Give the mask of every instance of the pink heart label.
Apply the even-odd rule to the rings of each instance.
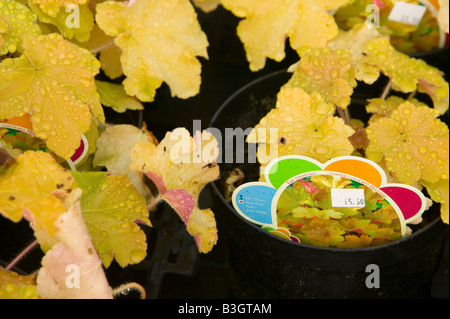
[[[404,217],[405,222],[409,222],[420,216],[422,214],[424,207],[424,202],[419,194],[415,191],[402,185],[390,185],[380,188],[380,189],[390,197],[397,204],[401,211]]]

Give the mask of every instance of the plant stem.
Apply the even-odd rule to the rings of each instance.
[[[343,109],[339,107],[337,107],[337,110],[340,117],[344,120],[345,124],[350,125],[351,121],[350,114],[349,115],[348,107],[345,109]]]
[[[97,47],[90,50],[91,55],[92,54],[95,54],[114,45],[114,40],[107,42]]]
[[[380,97],[381,99],[385,99],[389,93],[392,86],[392,80],[389,80],[389,81],[386,85]]]
[[[415,90],[409,94],[407,98],[407,100],[410,100],[414,98],[417,92],[417,90]]]
[[[15,257],[13,261],[12,261],[6,266],[5,270],[9,270],[15,266],[23,257],[35,247],[39,244],[38,243],[37,240],[35,240],[22,251],[19,255]]]
[[[159,193],[158,196],[153,199],[147,206],[148,210],[152,210],[160,201],[161,200],[161,196]]]

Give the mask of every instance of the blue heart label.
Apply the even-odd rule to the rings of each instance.
[[[271,207],[274,196],[277,190],[264,183],[254,182],[242,185],[234,191],[232,201],[233,201],[233,205],[239,214],[244,218],[258,225],[272,225],[277,222],[272,215],[272,211]]]

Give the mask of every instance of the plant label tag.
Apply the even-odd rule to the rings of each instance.
[[[248,183],[240,186],[234,191],[232,200],[235,208],[241,216],[249,221],[259,225],[272,225],[274,221],[271,211],[272,202],[276,189],[268,186],[262,183],[254,182],[256,183]]]
[[[389,20],[406,24],[411,25],[418,25],[422,19],[427,9],[426,6],[409,3],[401,1],[397,1],[394,6],[388,17]]]
[[[367,226],[371,215],[376,222],[384,216],[397,221],[391,223],[391,229],[396,236],[403,237],[407,234],[407,224],[419,218],[425,210],[427,201],[424,195],[412,186],[388,182],[385,172],[378,164],[360,157],[344,156],[332,159],[323,164],[311,158],[293,155],[276,158],[268,164],[264,171],[264,182],[252,182],[241,185],[233,192],[232,201],[234,208],[241,217],[261,227],[272,234],[297,243],[306,243],[314,237],[309,237],[316,227],[325,227],[327,222],[334,228],[333,223],[346,222],[358,233],[372,233],[374,225],[379,228],[388,227],[379,221]],[[353,220],[354,216],[359,213],[363,217]],[[348,239],[351,246],[355,236]]]
[[[331,198],[333,207],[365,207],[364,189],[339,189],[331,188]]]
[[[18,131],[23,132],[31,135],[36,137],[36,135],[32,127],[32,123],[30,118],[30,114],[26,113],[23,116],[9,119],[9,120],[0,121],[0,126],[9,130],[8,134],[15,135]],[[67,162],[71,170],[77,171],[75,165],[81,162],[86,155],[89,148],[89,144],[87,139],[83,133],[81,135],[80,145],[71,158],[67,159]]]

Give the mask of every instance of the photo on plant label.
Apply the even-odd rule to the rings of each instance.
[[[402,238],[402,222],[396,209],[381,191],[375,187],[371,187],[362,181],[330,172],[320,172],[323,173],[305,176],[305,174],[300,175],[292,181],[288,181],[284,187],[280,188],[280,194],[276,206],[278,226],[286,228],[304,244],[324,247],[355,248],[381,245]]]

